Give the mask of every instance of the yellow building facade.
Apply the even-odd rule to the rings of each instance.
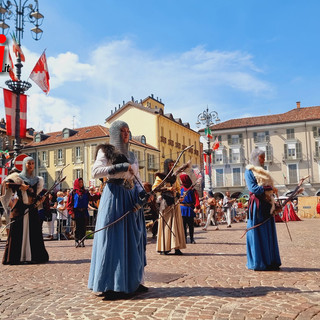
[[[109,130],[105,127],[98,125],[93,126],[71,129],[66,128],[59,132],[45,133],[35,133],[34,140],[21,151],[31,156],[36,160],[36,174],[44,178],[46,188],[50,187],[63,168],[63,175],[66,179],[59,188],[64,189],[72,188],[75,179],[82,177],[87,188],[89,185],[100,186],[100,181],[91,177],[91,172],[92,166],[95,160],[97,145],[109,142]],[[159,157],[159,150],[148,144],[145,137],[137,137],[137,139],[130,139],[129,144],[129,150],[134,152],[139,162],[139,168],[141,180],[146,181],[152,177],[157,169],[152,161]]]
[[[183,156],[180,162],[184,163],[190,160],[192,164],[201,168],[202,145],[200,142],[200,134],[190,128],[189,123],[183,123],[180,118],[174,118],[172,113],[164,114],[164,105],[161,100],[155,99],[152,95],[139,102],[133,99],[112,112],[110,116],[106,120],[106,126],[110,126],[114,121],[119,120],[127,122],[131,131],[138,135],[142,135],[146,136],[149,144],[161,151],[157,160],[158,167],[163,170],[164,159],[169,158],[175,160],[181,151],[188,146],[193,145]]]

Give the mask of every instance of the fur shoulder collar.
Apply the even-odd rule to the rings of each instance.
[[[268,185],[274,187],[274,183],[269,171],[268,171],[263,168],[259,166],[247,165],[246,168],[247,170],[251,170],[253,173],[257,181],[258,185],[264,185],[264,186]]]

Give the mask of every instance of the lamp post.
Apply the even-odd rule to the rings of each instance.
[[[13,25],[14,25],[17,42],[17,45],[20,47],[23,36],[25,22],[29,22],[35,26],[31,30],[32,36],[35,41],[40,40],[43,32],[39,27],[42,24],[44,16],[39,11],[39,5],[38,0],[28,1],[30,0],[18,1],[15,0],[11,1],[0,1],[0,27],[2,30],[2,34],[7,34],[10,27],[5,21],[14,21]],[[19,51],[16,62],[16,76],[18,81],[7,80],[5,83],[16,95],[16,107],[15,130],[15,143],[14,145],[15,157],[19,154],[21,149],[20,126],[20,95],[33,86],[28,81],[21,81],[21,69],[23,66],[21,62],[21,56]]]
[[[210,126],[214,124],[213,121],[219,122],[220,120],[216,111],[209,112],[208,106],[203,112],[198,115],[196,124],[198,127],[202,124],[206,126],[207,132],[207,149],[203,152],[207,154],[207,163],[209,182],[209,191],[212,191],[212,186],[211,169],[210,156],[212,152],[211,148],[210,147],[210,137],[208,136],[210,131]]]

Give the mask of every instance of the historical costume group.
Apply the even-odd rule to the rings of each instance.
[[[248,206],[247,229],[253,228],[247,232],[246,245],[247,243],[247,265],[248,269],[259,270],[278,270],[281,264],[276,231],[275,220],[273,215],[276,213],[275,201],[272,195],[276,190],[269,172],[263,168],[265,157],[265,151],[255,148],[251,155],[251,164],[246,167],[245,178],[250,195]]]
[[[34,172],[35,164],[33,157],[26,157],[23,161],[23,169],[21,173],[14,172],[6,177],[1,186],[1,201],[4,208],[10,208],[10,228],[4,253],[2,263],[5,264],[40,263],[44,263],[48,261],[49,257],[44,245],[42,230],[37,207],[35,205],[37,197],[43,188],[44,182],[42,177],[35,176]]]

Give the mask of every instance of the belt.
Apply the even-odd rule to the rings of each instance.
[[[132,181],[125,179],[110,179],[106,182],[108,183],[112,183],[115,184],[120,185],[127,189],[133,189],[134,186],[133,181]]]
[[[179,205],[188,207],[192,207],[195,205],[186,203],[182,203]]]

